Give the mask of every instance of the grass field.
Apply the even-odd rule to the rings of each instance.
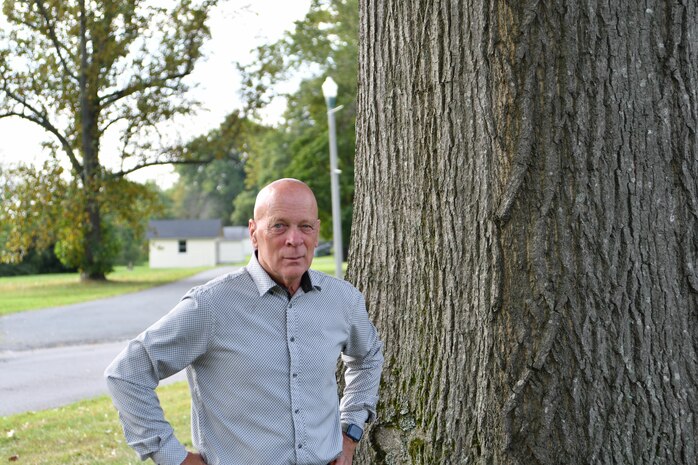
[[[323,256],[321,257],[314,257],[311,267],[311,269],[329,274],[330,275],[334,275],[335,267],[334,256]],[[346,271],[347,267],[347,262],[343,262],[343,270]]]
[[[74,465],[136,465],[142,463],[134,452],[126,444],[117,413],[108,397],[104,396],[95,399],[79,402],[65,407],[37,412],[32,412],[4,417],[0,417],[0,463],[9,463],[39,465],[69,464]],[[188,387],[185,381],[158,388],[158,394],[167,419],[172,425],[178,438],[188,449],[192,448],[190,429],[190,400]]]
[[[115,271],[107,276],[108,282],[81,282],[78,273],[21,276],[13,277],[0,277],[0,316],[23,311],[41,308],[65,305],[93,300],[141,290],[187,277],[199,272],[207,268],[151,269],[146,266],[138,266],[129,271],[126,267],[116,267]]]

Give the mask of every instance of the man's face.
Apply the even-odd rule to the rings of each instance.
[[[258,251],[258,261],[274,280],[295,291],[299,285],[301,277],[309,268],[312,261],[314,250],[318,243],[319,220],[317,218],[317,207],[313,194],[304,186],[290,184],[279,187],[268,196],[264,206],[255,220],[250,220],[250,233],[253,245]]]

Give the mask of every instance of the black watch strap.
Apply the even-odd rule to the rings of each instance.
[[[359,442],[363,435],[363,429],[357,425],[353,424],[343,423],[342,428],[343,433],[353,441],[355,442]]]

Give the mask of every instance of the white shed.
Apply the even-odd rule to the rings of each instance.
[[[218,245],[218,262],[222,264],[241,262],[247,260],[247,257],[253,253],[253,248],[250,240],[248,227],[242,226],[231,226],[223,228],[223,236]]]
[[[222,235],[222,224],[221,219],[215,220],[150,220],[148,229],[149,249],[149,263],[151,268],[171,268],[213,266],[218,265],[218,242]]]

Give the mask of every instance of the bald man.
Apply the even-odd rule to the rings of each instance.
[[[374,419],[383,357],[377,331],[368,318],[362,294],[349,283],[309,269],[318,240],[319,222],[315,197],[307,185],[295,179],[280,179],[260,190],[248,228],[255,251],[247,267],[190,290],[172,311],[128,344],[104,372],[128,442],[144,460],[150,458],[159,465],[350,465],[365,424]],[[176,438],[159,405],[155,390],[160,380],[186,368],[192,399],[192,434],[197,453],[187,451]],[[336,363],[340,355],[346,368],[344,396],[337,398]]]

